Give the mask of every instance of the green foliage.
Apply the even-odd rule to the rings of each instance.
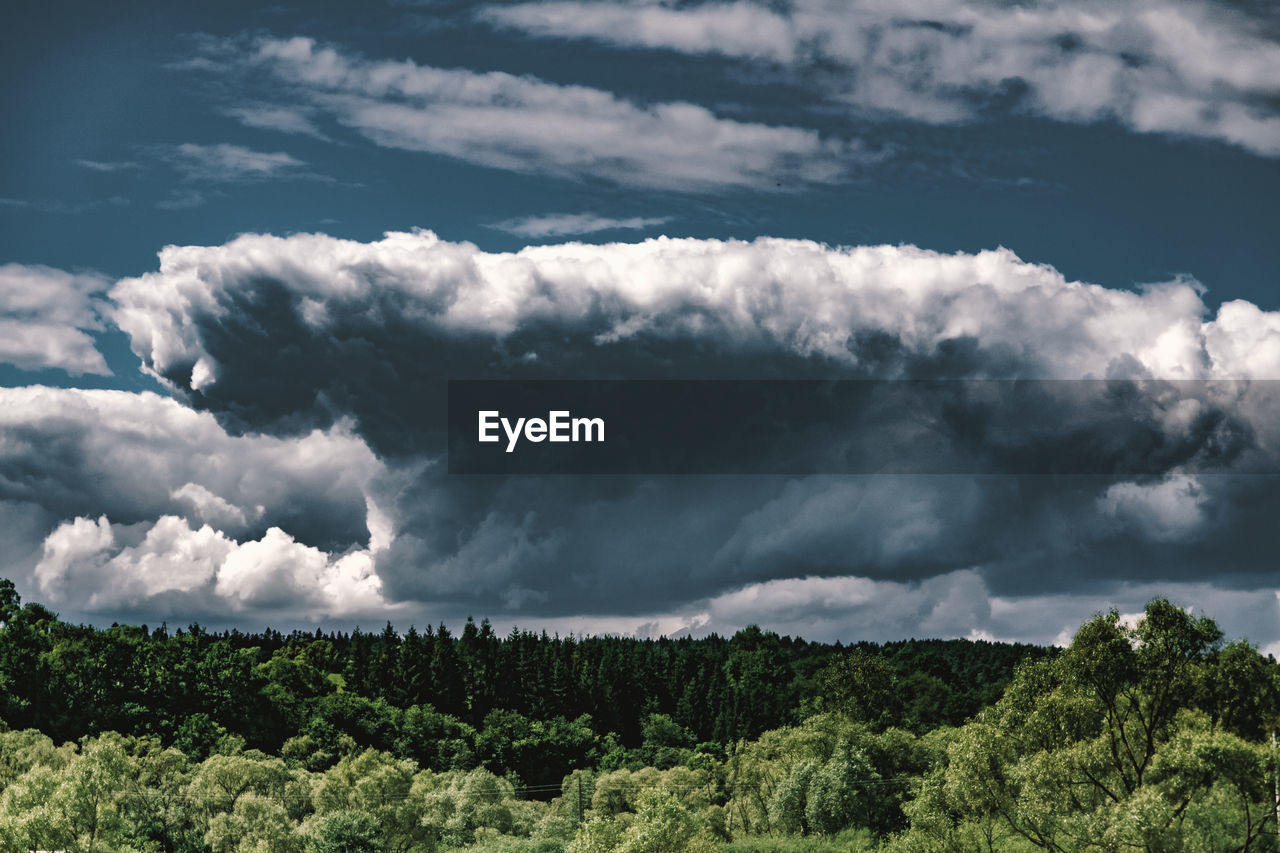
[[[377,828],[376,838],[379,850],[397,853],[427,847],[433,836],[425,822],[425,803],[421,798],[413,796],[413,788],[418,769],[412,761],[395,759],[390,754],[367,750],[359,754],[346,756],[312,783],[311,800],[318,815],[345,815],[358,814],[368,816]]]
[[[1125,626],[1115,612],[1097,617],[1081,627],[1068,651],[1058,659],[1023,667],[1001,701],[961,731],[948,748],[946,769],[930,775],[908,812],[913,820],[905,849],[1006,849],[1011,835],[1036,848],[1052,850],[1123,849],[1200,851],[1265,849],[1275,828],[1269,779],[1270,748],[1227,730],[1202,707],[1215,704],[1204,688],[1222,679],[1221,633],[1211,619],[1195,618],[1164,600],[1155,600],[1135,627]],[[1238,668],[1242,651],[1225,657],[1228,665]],[[1268,692],[1273,682],[1264,676],[1254,689]],[[1274,663],[1257,667],[1274,678]]]
[[[767,836],[744,836],[727,843],[721,848],[724,853],[870,853],[881,849],[875,835],[864,829],[845,830],[830,838]]]
[[[378,634],[245,634],[70,626],[0,581],[0,711],[18,730],[0,725],[0,853],[33,849],[154,853],[485,850],[530,853],[573,851],[849,850],[914,851],[1277,851],[1273,790],[1280,755],[1268,738],[1280,721],[1280,666],[1245,642],[1225,644],[1217,624],[1157,599],[1134,625],[1112,612],[1088,621],[1062,653],[989,643],[927,640],[833,649],[750,627],[729,639],[643,641],[549,636],[515,631],[502,640],[470,619],[458,638],[443,627],[400,635],[389,624]]]
[[[376,819],[369,813],[340,811],[325,816],[316,821],[307,841],[307,853],[377,853],[385,849],[380,845],[382,835]]]
[[[205,834],[205,841],[214,853],[301,853],[303,846],[301,837],[294,833],[294,826],[283,806],[274,800],[249,791],[237,799],[231,811],[214,815]]]
[[[649,789],[638,792],[635,802],[635,813],[595,816],[584,825],[567,849],[569,853],[699,853],[714,853],[721,847],[709,830],[676,794],[668,791]]]

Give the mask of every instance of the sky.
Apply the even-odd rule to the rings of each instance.
[[[1264,0],[1044,0],[784,0],[281,3],[10,3],[0,24],[0,574],[71,621],[377,629],[488,617],[496,626],[639,636],[729,634],[749,624],[821,641],[947,636],[1062,644],[1097,611],[1137,612],[1157,595],[1216,618],[1226,632],[1280,655],[1280,586],[1273,524],[1280,502],[1280,160],[1280,10]],[[950,459],[1040,453],[1046,441],[1090,455],[1142,435],[1145,464],[1107,476],[913,475],[451,476],[439,427],[448,379],[730,379],[1134,380],[1139,390],[1122,398],[1053,397],[992,427],[976,409],[938,411]],[[843,439],[914,448],[880,424]]]

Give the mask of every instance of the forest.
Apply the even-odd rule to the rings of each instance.
[[[445,625],[344,632],[212,632],[198,626],[71,625],[0,579],[0,850],[280,852],[468,850],[552,853],[727,851],[1280,851],[1278,754],[1273,733],[1280,722],[1280,665],[1245,641],[1227,642],[1214,621],[1157,598],[1137,621],[1106,612],[1086,622],[1064,650],[963,639],[823,645],[749,626],[729,638],[562,637],[513,629],[503,637],[470,618],[455,636]]]

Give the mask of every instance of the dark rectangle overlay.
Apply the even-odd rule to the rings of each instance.
[[[450,474],[616,474],[639,475],[732,474],[870,474],[1157,475],[1174,471],[1280,474],[1275,453],[1255,426],[1261,416],[1276,423],[1280,385],[1277,381],[1211,380],[451,380],[448,384],[448,470]],[[487,414],[489,442],[480,441],[482,411]],[[543,420],[545,429],[527,429],[531,419]],[[509,431],[520,424],[525,419],[513,445]]]

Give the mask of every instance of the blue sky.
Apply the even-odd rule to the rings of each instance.
[[[193,618],[225,624],[367,624],[476,616],[566,630],[731,631],[748,621],[812,637],[989,636],[1050,642],[1097,609],[1137,610],[1155,593],[1192,603],[1263,645],[1280,643],[1280,609],[1263,508],[1280,499],[1267,477],[1206,479],[1185,468],[1144,480],[1051,488],[1014,483],[831,480],[457,483],[438,475],[438,450],[415,438],[415,418],[430,416],[432,383],[451,376],[746,375],[902,378],[923,367],[940,376],[1091,378],[1123,372],[1160,379],[1279,379],[1280,18],[1268,3],[1066,0],[1018,5],[953,1],[602,3],[47,4],[6,12],[0,117],[0,379],[8,399],[0,434],[0,545],[20,590],[80,619]],[[1267,411],[1216,401],[1269,454]]]

